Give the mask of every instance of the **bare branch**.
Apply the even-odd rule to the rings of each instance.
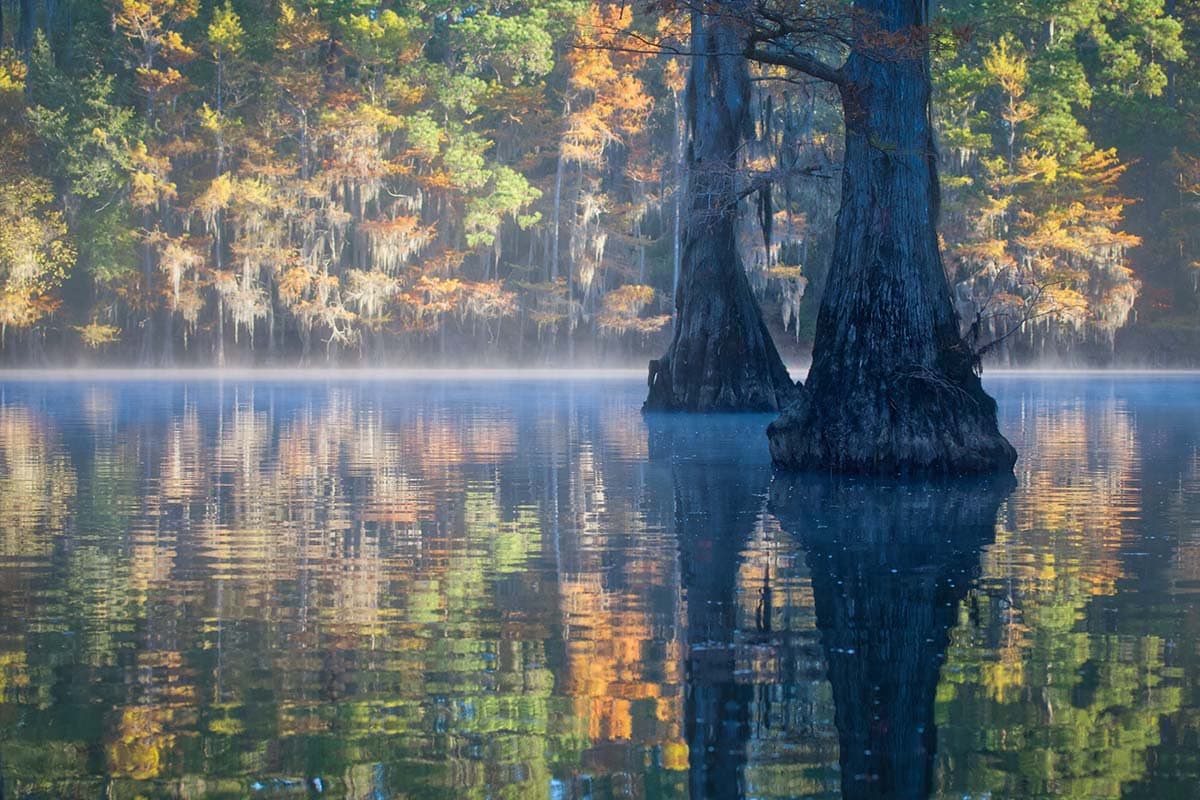
[[[844,82],[844,77],[840,70],[822,61],[809,53],[798,51],[790,51],[768,50],[756,44],[747,48],[745,55],[750,59],[759,63],[780,66],[795,70],[840,87]]]
[[[838,68],[823,61],[805,48],[816,42],[850,47],[851,41],[844,33],[845,15],[819,15],[812,9],[793,15],[781,13],[762,0],[738,12],[730,12],[723,7],[699,0],[678,0],[676,7],[710,19],[721,19],[747,31],[746,47],[741,53],[698,52],[666,38],[651,37],[630,27],[595,28],[602,41],[590,44],[572,43],[572,48],[605,50],[643,55],[663,55],[679,57],[742,55],[758,63],[785,67],[837,86],[842,84],[843,78]]]
[[[824,179],[828,180],[834,177],[824,166],[815,164],[807,167],[797,167],[757,172],[749,174],[750,184],[739,191],[736,196],[735,201],[739,201],[786,179],[798,177],[807,177]]]
[[[1048,308],[1038,308],[1042,297],[1048,289],[1060,284],[1055,282],[1048,284],[1034,284],[1035,294],[1025,303],[1026,311],[1020,315],[1002,311],[983,316],[995,296],[988,297],[977,313],[968,333],[974,343],[978,341],[984,322],[994,319],[1011,319],[1016,317],[1017,321],[1003,333],[982,346],[972,347],[973,354],[977,362],[990,352],[1016,333],[1024,328],[1027,323],[1040,318],[1057,314],[1063,309],[1053,305]]]

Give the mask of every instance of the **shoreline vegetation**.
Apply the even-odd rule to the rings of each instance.
[[[372,0],[27,0],[6,3],[0,27],[0,363],[22,365],[97,363],[147,366],[422,362],[475,358],[535,364],[657,359],[667,344],[693,199],[687,196],[687,6],[582,0],[525,0],[455,5]],[[956,309],[974,343],[998,363],[1200,365],[1200,59],[1200,4],[1086,0],[1067,6],[956,0],[942,4],[930,30],[942,245]],[[846,138],[836,91],[789,79],[786,68],[751,64],[748,136],[729,177],[738,190],[737,253],[783,360],[807,360],[831,261]]]

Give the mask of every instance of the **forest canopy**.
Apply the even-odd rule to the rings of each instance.
[[[670,328],[682,219],[685,78],[689,65],[686,8],[588,0],[511,0],[477,3],[352,0],[0,0],[0,357],[6,362],[179,364],[462,361],[628,360],[661,350]],[[941,236],[958,312],[986,357],[1010,364],[1040,357],[1081,364],[1143,359],[1193,363],[1200,348],[1200,219],[1200,87],[1190,55],[1200,37],[1199,5],[1188,0],[952,1],[940,4],[934,30],[934,109],[942,185]],[[744,148],[743,181],[771,189],[745,193],[740,238],[745,267],[777,341],[794,360],[806,357],[830,255],[843,139],[835,92],[776,67],[753,65],[753,137]]]

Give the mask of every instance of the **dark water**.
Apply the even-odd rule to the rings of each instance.
[[[1200,785],[1200,377],[991,377],[1005,429],[1021,452],[1016,483],[903,484],[772,477],[760,417],[642,418],[640,381],[269,383],[0,383],[0,797],[664,798],[691,797],[1198,798]]]

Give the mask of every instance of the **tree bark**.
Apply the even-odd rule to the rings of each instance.
[[[153,365],[156,340],[155,333],[155,321],[159,313],[156,307],[153,290],[154,278],[154,259],[153,246],[146,240],[142,246],[142,284],[140,288],[143,293],[144,310],[138,310],[145,315],[141,323],[141,333],[140,352],[138,362],[139,366],[147,367]],[[142,213],[143,229],[147,233],[152,230],[152,212],[147,210]]]
[[[845,115],[846,143],[841,205],[830,272],[817,321],[812,367],[799,397],[767,430],[774,463],[788,468],[856,473],[980,473],[1011,470],[1017,453],[998,431],[995,402],[984,392],[977,373],[978,359],[962,339],[935,232],[939,198],[933,130],[929,113],[931,85],[927,36],[927,3],[923,0],[861,0],[856,7],[879,26],[875,37],[866,32],[836,76]]]
[[[672,289],[678,288],[681,269],[682,245],[681,237],[682,229],[682,199],[684,166],[683,161],[683,143],[686,132],[683,122],[682,103],[678,91],[674,91],[672,94],[674,109],[673,151],[672,156],[674,186],[672,232],[672,260],[673,270]],[[673,305],[676,298],[672,297]]]
[[[764,323],[758,304],[753,295],[738,252],[736,233],[740,186],[738,181],[739,147],[750,127],[748,62],[741,54],[745,47],[744,34],[730,16],[739,9],[726,2],[730,14],[692,14],[692,58],[687,89],[689,139],[687,148],[689,216],[686,223],[676,295],[674,337],[664,357],[650,362],[647,410],[722,411],[776,411],[794,397],[795,388]]]
[[[552,282],[556,281],[559,275],[560,229],[560,220],[562,185],[565,163],[565,158],[560,151],[557,161],[555,177],[552,224],[553,230],[551,260],[550,258],[549,280]]]

